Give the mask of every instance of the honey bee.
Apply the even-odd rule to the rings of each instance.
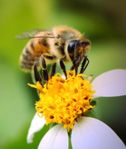
[[[68,62],[72,62],[72,66],[71,69],[75,69],[76,73],[81,62],[81,68],[80,73],[83,73],[87,66],[89,62],[88,57],[87,59],[86,53],[90,46],[90,41],[81,33],[77,30],[73,28],[66,26],[58,26],[53,28],[52,29],[51,31],[40,31],[33,36],[29,36],[30,39],[24,48],[22,54],[21,52],[20,61],[21,68],[25,69],[26,70],[30,70],[31,72],[32,68],[34,68],[35,74],[39,66],[41,66],[44,71],[45,75],[44,75],[46,80],[48,79],[46,65],[51,64],[52,64],[52,69],[51,76],[55,74],[57,61],[60,65],[66,77],[65,63]],[[40,77],[36,77],[37,81]]]

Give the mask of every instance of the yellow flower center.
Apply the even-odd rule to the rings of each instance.
[[[84,79],[82,74],[75,75],[74,72],[70,71],[68,74],[68,75],[67,79],[62,78],[59,74],[57,74],[51,78],[50,78],[48,82],[43,86],[38,82],[34,85],[30,85],[38,90],[40,99],[41,100],[37,101],[35,105],[37,113],[41,116],[41,115],[45,117],[47,124],[50,123],[54,123],[63,124],[64,128],[66,128],[70,131],[73,127],[78,118],[83,115],[94,107],[91,103],[93,96],[94,90],[93,92],[92,87],[90,81]]]

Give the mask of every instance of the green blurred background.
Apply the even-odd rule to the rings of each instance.
[[[24,148],[31,149],[36,149],[37,145],[41,138],[41,132],[36,135],[34,144],[27,145],[26,141],[26,137],[29,125],[35,111],[34,106],[35,101],[38,97],[36,91],[27,86],[27,82],[32,82],[30,74],[27,74],[21,71],[19,65],[19,56],[21,52],[27,41],[28,40],[20,40],[16,39],[16,35],[29,31],[36,29],[47,29],[57,25],[67,25],[75,28],[85,33],[87,37],[89,37],[92,42],[92,50],[88,54],[90,60],[90,64],[86,71],[87,74],[93,74],[96,76],[108,70],[119,68],[126,69],[126,7],[126,0],[94,0],[96,1],[88,0],[41,0],[0,0],[0,83],[1,81],[0,90],[0,149],[13,149],[17,148],[20,149]],[[118,97],[114,98],[103,98],[98,100],[96,108],[94,112],[95,116],[100,119],[106,123],[121,137],[124,142],[126,142],[126,122],[125,118],[126,110],[126,102],[125,97]]]

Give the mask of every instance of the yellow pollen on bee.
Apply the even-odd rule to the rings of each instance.
[[[75,123],[80,116],[84,115],[84,113],[90,110],[94,107],[91,103],[93,97],[94,91],[92,90],[92,86],[90,82],[90,81],[84,79],[82,74],[74,75],[76,74],[72,71],[70,71],[69,73],[68,71],[67,79],[62,78],[59,74],[54,75],[53,77],[49,79],[47,83],[43,86],[38,82],[34,85],[29,85],[32,87],[36,88],[39,92],[39,94],[40,100],[36,102],[35,107],[38,114],[44,116],[46,120],[46,124],[51,123],[63,124],[64,128],[66,128],[70,131],[73,127]]]

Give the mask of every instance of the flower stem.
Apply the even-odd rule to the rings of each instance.
[[[69,143],[68,149],[72,149],[72,145],[71,138],[71,132],[72,131],[68,132],[68,145]]]

